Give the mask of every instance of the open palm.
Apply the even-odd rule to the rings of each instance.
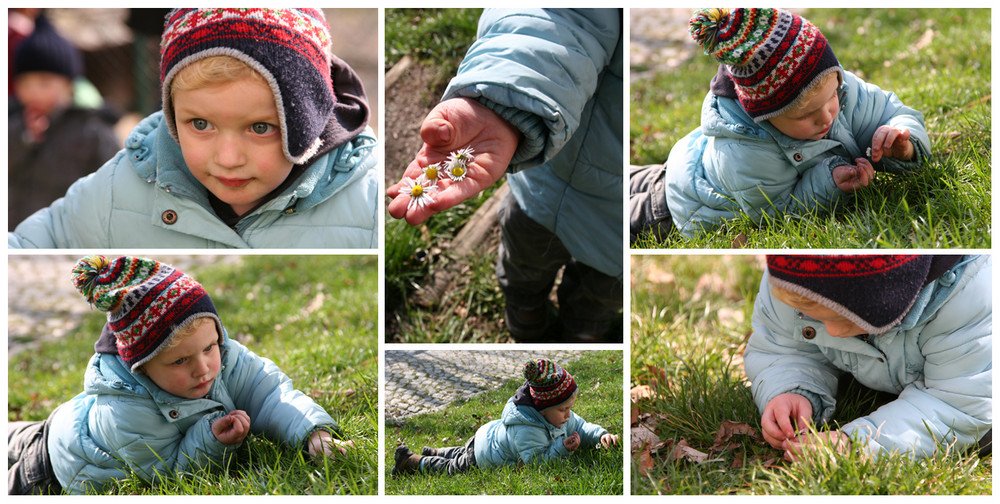
[[[468,165],[464,179],[455,181],[441,172],[435,191],[426,193],[430,198],[423,205],[411,204],[411,195],[400,190],[407,186],[401,181],[387,188],[387,195],[393,198],[386,209],[393,218],[404,218],[411,225],[420,224],[433,214],[456,205],[476,195],[496,182],[505,172],[520,140],[520,133],[492,110],[473,100],[464,98],[456,98],[442,101],[430,112],[421,125],[421,134],[424,144],[406,168],[403,178],[418,179],[423,173],[425,167],[445,161],[450,154],[464,148],[472,147],[474,159]]]

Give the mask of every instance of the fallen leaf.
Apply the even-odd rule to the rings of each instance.
[[[650,452],[650,448],[646,445],[639,453],[637,462],[639,471],[644,474],[648,473],[655,465],[655,462]]]
[[[637,405],[633,404],[631,411],[630,425],[634,425],[637,423],[639,415],[639,410]]]
[[[647,369],[653,376],[653,381],[667,385],[668,384],[666,373],[664,369],[657,366],[651,365],[646,365]]]
[[[681,439],[674,447],[668,459],[671,461],[675,461],[683,459],[697,463],[701,463],[708,459],[708,454],[697,450],[689,446],[689,445],[685,439]]]
[[[747,245],[748,241],[748,237],[743,233],[739,233],[731,242],[731,248],[743,248]]]
[[[638,385],[640,386],[633,387],[630,392],[631,400],[634,402],[638,402],[644,399],[651,399],[656,397],[656,393],[650,386],[646,385]]]
[[[726,420],[722,422],[709,451],[719,451],[732,448],[739,445],[735,443],[727,444],[730,439],[735,435],[747,435],[756,440],[761,439],[759,433],[748,424]]]
[[[633,452],[660,443],[660,439],[648,426],[640,424],[639,426],[633,427],[631,428],[630,435],[631,448]]]
[[[675,277],[672,273],[662,270],[654,265],[650,269],[647,275],[647,280],[654,283],[674,283]]]
[[[919,51],[930,45],[933,39],[935,34],[932,29],[927,29],[922,35],[919,40],[915,43],[913,47],[914,51]]]

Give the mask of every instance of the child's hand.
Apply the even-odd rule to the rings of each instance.
[[[246,436],[249,432],[250,418],[246,412],[241,410],[233,410],[228,414],[214,421],[211,426],[213,434],[220,442],[230,445],[238,444],[243,441]]]
[[[874,169],[870,162],[864,158],[857,158],[857,166],[845,165],[833,168],[833,179],[838,188],[847,193],[853,193],[863,186],[867,187],[874,178]]]
[[[346,454],[348,448],[353,448],[354,444],[353,440],[343,441],[334,438],[328,431],[320,429],[311,434],[308,441],[308,453],[314,458],[319,458],[324,456],[330,458],[334,458],[339,454]]]
[[[580,438],[579,433],[574,431],[572,435],[565,438],[563,442],[565,448],[572,452],[579,448],[581,442]]]
[[[909,140],[911,132],[907,129],[884,125],[878,128],[872,137],[871,158],[873,162],[877,162],[883,157],[887,157],[908,160],[912,159],[914,152],[913,144]]]
[[[387,195],[393,199],[386,210],[394,218],[405,218],[410,225],[420,224],[435,213],[449,208],[474,196],[497,181],[505,172],[520,140],[521,133],[487,107],[471,99],[456,98],[441,102],[430,112],[421,125],[421,135],[424,145],[409,164],[403,176],[416,180],[422,173],[422,168],[445,160],[450,153],[466,147],[473,147],[475,159],[468,165],[465,179],[455,183],[446,177],[440,178],[437,183],[439,189],[433,193],[433,203],[409,207],[410,195],[400,193],[402,182],[394,184],[387,189]]]
[[[600,438],[600,443],[603,448],[608,448],[612,446],[617,446],[619,438],[618,435],[609,434],[605,434]]]
[[[813,433],[804,433],[794,438],[786,440],[783,445],[783,449],[785,450],[784,459],[790,462],[797,462],[802,459],[803,453],[807,450],[819,449],[823,447],[827,447],[832,448],[839,453],[844,454],[848,453],[852,445],[848,435],[838,430]]]
[[[766,405],[761,421],[763,438],[773,447],[777,449],[786,449],[784,445],[785,441],[796,437],[797,431],[810,423],[812,415],[812,406],[808,399],[799,394],[791,393],[783,393],[774,398]]]

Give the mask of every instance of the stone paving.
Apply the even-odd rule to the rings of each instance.
[[[72,285],[72,270],[80,256],[76,255],[10,255],[7,262],[8,330],[8,357],[31,347],[35,342],[60,338],[77,326],[82,315],[92,310]],[[241,256],[196,255],[192,256],[158,255],[154,258],[185,271],[192,266],[224,261],[237,262],[241,260]]]
[[[518,350],[513,347],[509,350],[491,351],[487,350],[449,351],[428,350],[406,351],[386,350],[384,359],[385,371],[385,417],[388,424],[412,415],[430,412],[443,408],[457,399],[468,398],[484,392],[498,388],[509,379],[520,377],[522,364],[529,359],[542,357],[551,359],[562,365],[576,359],[581,355],[581,351],[557,350]]]

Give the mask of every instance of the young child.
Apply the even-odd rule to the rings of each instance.
[[[167,17],[161,44],[160,72],[163,91],[163,110],[144,119],[127,138],[125,148],[94,174],[75,183],[63,198],[23,221],[8,238],[8,247],[277,248],[375,248],[378,193],[374,136],[368,125],[369,109],[361,82],[352,69],[331,53],[329,29],[320,9],[174,9]]]
[[[11,423],[8,436],[9,494],[69,492],[75,494],[96,491],[133,471],[145,481],[155,484],[160,477],[223,463],[241,444],[249,432],[302,448],[315,457],[333,457],[353,444],[334,439],[339,427],[325,410],[292,386],[292,382],[272,361],[258,356],[236,341],[229,339],[209,295],[195,279],[169,266],[149,259],[125,257],[109,260],[100,255],[81,258],[74,270],[74,284],[92,306],[108,313],[108,321],[97,341],[84,378],[84,391],[55,410],[46,421]]]
[[[472,44],[439,104],[424,119],[420,129],[424,145],[408,166],[402,181],[388,188],[388,214],[414,225],[481,192],[506,174],[510,193],[504,199],[498,212],[501,237],[496,269],[498,282],[505,297],[505,322],[513,338],[520,342],[559,341],[575,343],[621,342],[623,257],[622,198],[622,9],[485,9],[479,21],[477,40]],[[423,168],[444,160],[450,152],[472,146],[475,157],[462,181],[440,180],[430,197],[417,200],[405,188],[406,180],[419,180]],[[558,312],[549,299],[560,270],[563,278],[557,290]]]
[[[34,23],[34,30],[16,48],[12,55],[12,79],[15,86],[8,113],[8,229],[12,230],[18,223],[64,194],[69,186],[79,178],[93,172],[122,147],[113,127],[119,116],[106,107],[96,89],[82,77],[83,60],[77,48],[61,36],[43,13]]]
[[[666,204],[646,205],[633,199],[632,233],[647,228],[659,232],[665,216],[657,208],[668,207],[673,226],[687,237],[711,230],[743,213],[756,222],[785,213],[813,211],[833,212],[842,199],[873,182],[875,170],[903,174],[917,170],[932,151],[921,113],[903,104],[894,93],[886,92],[843,69],[819,29],[797,14],[777,9],[701,9],[690,19],[690,35],[721,64],[702,106],[701,126],[676,143],[664,165],[631,170],[632,188],[641,187],[641,200],[665,198]],[[636,209],[652,208],[636,222]]]
[[[394,476],[419,472],[426,472],[455,474],[466,471],[473,467],[486,468],[569,456],[581,446],[592,447],[599,445],[605,448],[618,444],[618,436],[611,434],[601,426],[586,422],[571,410],[577,399],[577,386],[572,376],[557,364],[547,359],[527,360],[522,371],[525,382],[507,402],[499,419],[486,423],[461,447],[436,448],[423,447],[421,455],[416,455],[404,444],[395,450],[395,466],[392,472]]]
[[[992,435],[992,262],[989,256],[884,255],[862,256],[798,256],[769,256],[752,317],[753,331],[744,354],[745,367],[761,417],[763,436],[774,447],[786,451],[786,459],[795,460],[821,437],[840,450],[857,450],[869,455],[899,451],[917,457],[929,457],[948,445],[961,449],[987,445]],[[867,388],[899,396],[869,414],[823,431],[837,404],[838,381],[845,372]],[[815,435],[808,430],[809,424],[822,430]]]

